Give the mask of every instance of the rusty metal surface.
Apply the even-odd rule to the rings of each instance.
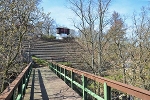
[[[73,90],[62,80],[54,73],[47,67],[41,67],[37,68],[33,68],[33,72],[34,72],[35,69],[35,75],[34,75],[35,77],[34,78],[30,77],[30,79],[27,90],[26,89],[26,93],[24,97],[24,100],[65,100],[63,99],[68,100],[82,100],[82,97],[81,97]],[[31,76],[33,76],[33,73],[32,74]]]
[[[28,69],[30,67],[31,63],[18,75],[18,77],[4,90],[0,95],[0,100],[10,100],[10,98],[13,94],[13,90],[15,90],[18,86],[21,80]]]
[[[58,64],[54,62],[52,62],[52,63],[57,65],[67,70],[72,71],[75,73],[80,74],[78,75],[83,75],[88,78],[104,84],[104,82],[107,83],[108,87],[109,85],[110,87],[126,93],[139,98],[143,100],[150,100],[150,91],[145,90],[140,88],[125,84],[123,84],[123,83],[108,79],[98,76],[97,76],[93,74],[89,73],[79,70],[72,68],[59,64]]]

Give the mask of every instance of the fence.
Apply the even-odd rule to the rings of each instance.
[[[32,63],[30,63],[18,76],[4,91],[0,94],[0,100],[22,100],[23,96],[24,94],[25,96],[25,92],[29,79],[30,75],[32,71]]]
[[[50,69],[51,69],[61,78],[66,82],[70,81],[71,88],[77,87],[81,89],[82,90],[82,94],[83,100],[87,100],[87,96],[90,95],[94,98],[98,100],[111,100],[112,98],[111,94],[112,89],[115,89],[123,92],[129,95],[130,95],[134,96],[143,100],[150,100],[150,91],[144,90],[140,88],[135,87],[128,85],[115,81],[111,80],[98,76],[82,71],[72,68],[62,65],[52,62],[50,62],[49,65]],[[20,100],[22,99],[24,94],[25,94],[25,90],[27,86],[31,72],[32,72],[32,63],[30,63],[19,75],[4,91],[0,96],[0,100]],[[90,90],[87,86],[88,86],[87,82],[89,79],[95,81],[95,82],[103,84],[104,89],[103,90],[104,96],[101,96],[97,94]],[[81,83],[75,80],[75,77],[77,77],[77,75],[81,76],[82,81]]]
[[[52,69],[58,76],[63,77],[63,79],[66,83],[68,80],[71,84],[71,87],[74,88],[74,86],[75,86],[81,89],[82,91],[83,100],[87,100],[87,94],[90,95],[98,100],[111,100],[112,98],[111,93],[112,89],[115,89],[123,92],[129,95],[130,95],[134,96],[143,100],[150,100],[150,91],[144,90],[140,88],[132,86],[115,81],[111,80],[98,76],[82,71],[72,68],[62,65],[52,62],[50,62],[49,65],[50,69]],[[102,97],[97,94],[96,94],[89,89],[88,90],[87,84],[88,86],[87,82],[87,79],[90,79],[98,83],[99,83],[103,84],[104,88],[103,90],[104,96],[102,96]],[[82,83],[77,82],[75,79],[76,75],[78,75],[82,77]]]

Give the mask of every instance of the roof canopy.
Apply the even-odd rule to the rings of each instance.
[[[65,34],[69,35],[70,33],[70,29],[66,28],[63,28],[59,27],[55,29],[57,29],[57,34]]]

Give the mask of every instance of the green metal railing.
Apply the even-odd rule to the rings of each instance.
[[[32,63],[30,63],[18,76],[4,91],[0,94],[0,100],[22,100],[24,95],[25,95],[25,90],[26,92],[27,85],[29,81],[30,76],[32,71]]]
[[[140,88],[135,87],[128,85],[115,81],[111,80],[98,76],[82,71],[69,67],[59,64],[52,62],[49,63],[49,68],[53,71],[66,82],[68,82],[68,80],[71,84],[71,88],[75,89],[74,88],[75,86],[81,89],[82,90],[82,94],[83,100],[87,100],[87,94],[92,96],[93,97],[98,100],[109,100],[113,99],[111,98],[112,96],[111,95],[112,89],[115,89],[123,92],[129,95],[130,95],[134,96],[143,100],[150,100],[150,91],[144,90]],[[104,84],[103,85],[103,90],[104,96],[100,96],[89,89],[88,90],[87,84],[88,86],[87,82],[87,79],[90,79],[98,83]],[[80,83],[76,81],[75,80],[75,74],[81,76],[82,80],[82,83]],[[68,74],[69,72],[70,76]]]
[[[112,90],[115,89],[129,95],[139,98],[143,100],[150,100],[150,91],[144,90],[140,88],[135,87],[128,85],[115,81],[111,80],[98,76],[82,71],[69,67],[59,64],[52,62],[49,63],[49,68],[53,71],[61,78],[67,83],[74,89],[79,88],[81,91],[83,100],[88,100],[89,95],[93,98],[97,99],[98,100],[111,100],[112,98]],[[24,95],[25,95],[26,88],[32,71],[32,63],[30,63],[19,75],[0,95],[0,100],[22,100]],[[88,86],[88,80],[91,80],[97,83],[103,84],[103,97],[101,94],[101,96],[92,91]],[[81,82],[76,79],[79,75],[81,78]]]

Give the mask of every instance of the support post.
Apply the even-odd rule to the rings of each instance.
[[[83,74],[82,76],[82,82],[83,86],[82,90],[83,94],[83,100],[87,100],[87,91],[86,93],[85,88],[87,88],[87,76],[86,78]]]
[[[74,78],[74,73],[75,72],[71,71],[71,88],[74,89],[74,82],[73,84]]]
[[[54,63],[53,65],[55,70],[55,74],[57,75],[57,67]]]
[[[53,69],[51,67],[51,63],[48,63],[49,69]]]
[[[104,83],[104,100],[111,100],[111,87],[107,86],[107,83]]]
[[[61,69],[61,67],[59,67],[59,69],[60,75],[59,73],[60,77],[61,79],[62,77],[61,72],[62,74]]]
[[[16,93],[15,95],[16,90],[13,90],[13,94],[10,99],[13,100],[15,100]]]
[[[66,84],[66,69],[64,67],[64,81]]]
[[[56,74],[58,77],[58,65],[54,65],[56,66]]]
[[[25,95],[27,83],[26,82],[26,73],[28,72],[26,72],[23,78],[23,85],[24,83],[23,91],[23,95]]]
[[[27,70],[26,74],[25,75],[26,79],[25,77],[25,84],[26,82],[25,89],[27,89],[28,81],[28,75],[30,70]]]
[[[50,65],[52,71],[54,72],[54,67],[52,62]]]
[[[18,87],[18,95],[17,100],[22,100],[23,94],[23,90],[22,92],[23,88],[22,86],[23,86],[22,82],[23,84],[23,79],[21,79],[21,81]]]

